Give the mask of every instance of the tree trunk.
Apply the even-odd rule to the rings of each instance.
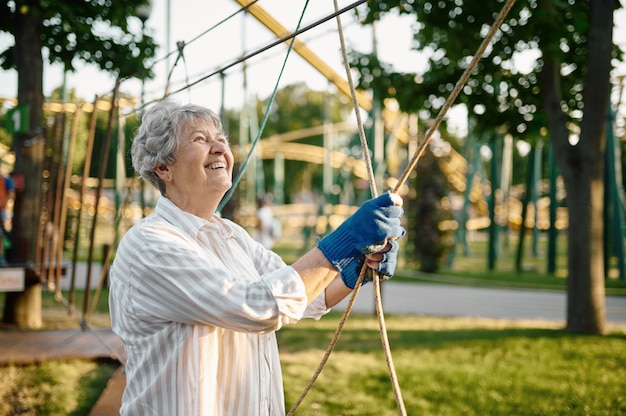
[[[25,14],[16,13],[15,32],[15,48],[18,77],[18,101],[20,105],[27,105],[29,110],[29,133],[22,135],[14,136],[13,147],[16,157],[13,174],[16,179],[16,190],[14,210],[12,242],[13,248],[11,262],[24,264],[28,267],[32,267],[35,257],[37,234],[41,201],[42,169],[44,158],[45,141],[43,131],[43,65],[41,37],[41,23],[38,17]],[[4,315],[4,321],[28,328],[37,328],[41,326],[41,283],[35,283],[23,292],[7,293]]]
[[[579,143],[570,144],[566,117],[561,108],[559,62],[550,61],[549,46],[544,48],[545,63],[542,72],[542,89],[555,157],[563,175],[567,193],[567,203],[569,214],[568,245],[567,331],[600,334],[606,331],[603,250],[603,170],[605,144],[605,120],[607,111],[614,4],[613,0],[590,0],[590,29],[588,41],[588,69],[585,79],[584,116],[580,126]]]
[[[581,170],[569,169],[567,182],[568,206],[570,221],[569,229],[568,270],[567,330],[574,332],[580,332],[596,334],[601,334],[605,332],[605,300],[603,246],[603,183],[602,178],[598,178],[590,159]]]

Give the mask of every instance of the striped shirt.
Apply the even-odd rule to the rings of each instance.
[[[280,257],[254,241],[241,226],[215,216],[210,222],[183,211],[163,196],[158,202],[154,213],[140,221],[126,233],[119,245],[110,274],[110,309],[112,328],[124,343],[127,356],[126,381],[121,410],[121,415],[214,416],[285,415],[281,369],[275,332],[284,325],[294,323],[304,317],[318,318],[327,312],[323,293],[308,306],[303,282],[296,271],[282,261]]]

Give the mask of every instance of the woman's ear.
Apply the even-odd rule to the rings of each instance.
[[[168,182],[171,178],[171,172],[167,166],[165,165],[159,165],[161,166],[157,166],[154,170],[155,172],[159,177],[159,178],[165,182]]]

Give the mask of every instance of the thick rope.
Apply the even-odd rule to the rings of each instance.
[[[438,129],[447,112],[454,102],[466,82],[485,52],[508,13],[514,4],[516,0],[508,0],[500,12],[483,41],[479,47],[472,60],[458,81],[450,95],[444,104],[431,127],[427,130],[424,141],[418,147],[412,157],[407,167],[394,188],[393,192],[397,192],[406,182],[410,174],[425,151],[433,135]]]
[[[373,280],[375,295],[375,302],[380,331],[383,350],[398,409],[400,416],[406,416],[406,412],[400,387],[396,375],[387,335],[381,296],[380,285],[381,282],[379,273],[373,271]],[[336,17],[341,46],[343,60],[348,80],[355,113],[357,119],[359,135],[362,151],[362,157],[367,166],[368,178],[371,193],[374,198],[378,196],[378,192],[376,188],[375,178],[371,162],[370,154],[361,118],[355,89],[348,60],[341,19],[339,15]],[[361,275],[365,273],[368,267],[364,264]],[[336,11],[338,7],[337,0],[333,0]]]
[[[329,345],[318,367],[300,395],[287,414],[287,416],[292,416],[314,384],[326,363],[333,350],[347,320],[360,289],[360,288],[365,276],[366,268],[365,266],[361,271],[356,283],[355,288],[352,293],[350,298]]]
[[[336,16],[343,60],[358,127],[359,136],[362,149],[362,157],[366,167],[371,194],[374,198],[378,196],[370,154],[366,138],[355,88],[348,60],[340,15]],[[334,348],[351,311],[369,266],[364,263],[348,304],[339,322],[338,326],[318,367],[301,394],[288,413],[288,416],[293,414],[311,388],[321,372]],[[407,416],[400,389],[397,379],[389,346],[380,293],[380,278],[378,273],[373,273],[374,277],[376,308],[380,329],[383,348],[400,416]],[[336,12],[338,9],[337,0],[333,0]]]
[[[423,154],[434,133],[438,128],[446,114],[494,37],[516,0],[508,0],[494,22],[490,30],[478,49],[469,65],[464,72],[430,128],[427,132],[425,138],[416,151],[393,191],[395,194],[405,184],[411,171],[415,168],[419,159]],[[389,346],[380,289],[380,278],[378,273],[374,273],[374,289],[376,310],[379,323],[382,344],[400,416],[406,416],[406,411],[397,379]],[[363,157],[368,173],[368,180],[373,198],[377,196],[377,192],[362,121],[360,116],[358,103],[348,62],[340,17],[337,15],[337,21],[343,57],[357,121],[360,139],[363,151]],[[368,267],[364,264],[349,302],[327,349],[318,367],[302,393],[287,414],[289,416],[293,414],[308,392],[318,377],[326,363],[341,333],[352,308]],[[335,5],[337,11],[337,1],[333,0]]]

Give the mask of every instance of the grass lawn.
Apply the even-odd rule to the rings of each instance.
[[[408,415],[608,415],[626,414],[626,365],[622,359],[626,348],[626,333],[622,330],[603,336],[572,335],[557,328],[552,323],[507,321],[479,319],[389,316],[386,320],[395,369]],[[341,415],[378,416],[399,414],[380,342],[378,323],[375,317],[351,316],[326,366],[298,409],[295,415]],[[324,318],[318,322],[305,321],[279,332],[288,409],[296,401],[321,360],[338,320],[337,316]]]
[[[110,378],[120,364],[107,361],[78,360],[53,361],[23,366],[11,365],[0,368],[0,415],[65,416],[86,416],[100,396]],[[76,291],[76,313],[69,315],[63,304],[54,300],[54,294],[50,292],[42,292],[42,317],[44,329],[80,329],[80,311],[84,297],[84,291]],[[89,323],[92,328],[103,328],[110,327],[107,300],[108,291],[105,290],[99,299],[97,308]],[[0,295],[0,308],[4,308],[4,297]],[[5,336],[0,329],[0,336]],[[66,298],[69,293],[64,292]]]
[[[55,361],[22,367],[14,366],[0,367],[0,415],[56,415],[83,416],[87,415],[100,396],[107,382],[117,367],[111,363],[79,360]]]
[[[408,316],[386,316],[387,330],[395,368],[408,415],[608,415],[626,414],[626,365],[622,359],[626,350],[626,328],[618,328],[606,336],[591,336],[566,333],[551,322]],[[379,416],[399,414],[381,345],[377,318],[353,314],[348,320],[334,350],[321,374],[297,410],[296,415],[309,416],[366,415]],[[49,415],[84,415],[97,399],[116,366],[103,362],[67,361],[46,363],[38,366],[0,368],[0,414]],[[284,328],[278,334],[283,369],[287,409],[296,401],[320,362],[339,321],[339,313],[332,313],[318,321],[304,320],[296,325]],[[47,324],[57,327],[75,327],[76,320],[64,313],[50,313]],[[96,315],[101,325],[106,325],[106,316]]]

